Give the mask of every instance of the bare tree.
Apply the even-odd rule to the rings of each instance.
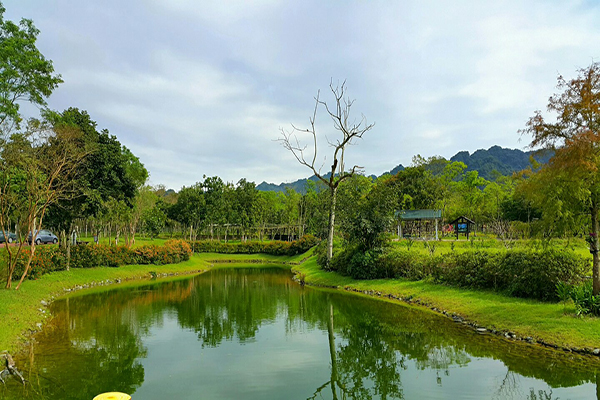
[[[11,219],[18,224],[19,244],[15,251],[6,245],[8,257],[6,288],[11,288],[13,275],[18,263],[17,255],[21,250],[29,232],[31,245],[19,283],[15,289],[18,289],[29,272],[35,251],[37,233],[42,226],[47,207],[70,197],[74,191],[75,179],[79,165],[89,152],[81,140],[81,131],[77,128],[68,126],[52,127],[37,120],[31,120],[26,132],[22,134],[15,134],[0,147],[0,221],[0,229],[7,235]]]
[[[283,147],[290,151],[301,165],[308,167],[320,181],[324,183],[329,189],[331,197],[329,212],[327,247],[327,268],[329,268],[333,252],[333,243],[337,189],[342,181],[353,176],[357,172],[361,171],[362,167],[355,165],[350,169],[346,171],[344,158],[346,148],[354,143],[356,139],[361,139],[365,133],[373,128],[374,123],[368,124],[364,115],[358,120],[351,118],[350,113],[354,101],[346,97],[346,81],[340,85],[334,86],[332,81],[329,85],[335,99],[335,104],[331,107],[324,101],[320,100],[320,91],[317,93],[313,115],[310,119],[310,127],[305,129],[297,128],[294,124],[289,132],[282,128],[280,141]],[[318,139],[315,126],[318,108],[323,107],[333,121],[334,128],[341,133],[342,137],[335,140],[326,139],[328,143],[334,150],[330,169],[325,175],[320,171],[325,162],[318,166],[317,143]],[[312,135],[313,146],[309,149],[307,145],[302,144],[298,137],[299,133]]]

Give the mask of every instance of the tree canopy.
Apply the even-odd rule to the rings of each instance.
[[[0,127],[6,124],[18,126],[22,119],[19,112],[19,101],[25,101],[38,106],[45,106],[47,97],[63,82],[60,75],[54,73],[52,61],[46,59],[41,53],[36,46],[37,37],[40,32],[29,19],[23,19],[17,24],[4,18],[5,9],[0,2]]]
[[[544,147],[554,150],[554,155],[546,165],[539,171],[536,181],[541,183],[535,187],[538,194],[543,194],[541,198],[545,209],[551,211],[555,218],[576,215],[585,209],[590,221],[590,251],[593,255],[593,269],[594,295],[600,294],[600,265],[598,235],[599,231],[598,216],[600,202],[600,63],[592,63],[589,67],[580,69],[578,77],[568,80],[559,75],[557,87],[559,92],[550,97],[547,107],[548,112],[556,116],[555,122],[549,122],[539,110],[530,118],[522,133],[532,135],[531,147]]]

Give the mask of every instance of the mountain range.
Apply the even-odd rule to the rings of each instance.
[[[529,151],[525,152],[518,149],[513,149],[503,148],[499,146],[493,146],[488,149],[479,149],[471,154],[467,151],[461,151],[450,158],[450,161],[460,161],[467,165],[467,171],[476,170],[479,172],[479,176],[489,180],[494,180],[498,173],[502,175],[509,175],[517,171],[523,170],[530,166],[530,160],[532,156],[538,163],[547,163],[552,154],[547,152],[543,153],[535,151]],[[308,178],[302,179],[289,183],[276,184],[264,182],[257,185],[257,189],[263,191],[275,191],[282,192],[289,188],[301,193],[305,193],[308,181],[318,182],[320,180],[314,175]],[[382,173],[380,176],[386,174],[394,175],[405,168],[401,163],[387,172]],[[378,178],[374,174],[372,178]]]

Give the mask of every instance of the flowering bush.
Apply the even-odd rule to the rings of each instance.
[[[117,267],[130,264],[152,264],[159,265],[177,263],[189,260],[192,252],[188,243],[183,240],[169,240],[163,246],[147,245],[132,249],[125,246],[85,245],[71,246],[70,268]],[[28,277],[30,279],[35,279],[44,274],[54,271],[65,270],[67,265],[66,249],[53,246],[38,246],[35,251]],[[19,279],[23,273],[31,250],[27,246],[17,256],[17,265],[14,276]]]
[[[142,246],[134,249],[138,264],[153,264],[158,265],[176,263],[189,260],[192,252],[188,243],[182,240],[168,240],[163,246],[151,245]]]
[[[31,267],[28,273],[28,279],[36,279],[45,274],[54,271],[62,270],[66,269],[66,259],[60,249],[54,246],[50,246],[46,247],[39,247],[35,249],[34,255],[31,263]],[[31,249],[28,246],[16,255],[17,259],[17,263],[13,277],[16,279],[20,279],[24,271],[27,262],[31,253]]]

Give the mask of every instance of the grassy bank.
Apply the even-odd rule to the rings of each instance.
[[[574,304],[570,302],[565,306],[561,304],[545,303],[532,300],[508,297],[492,292],[453,288],[424,281],[392,280],[381,280],[359,281],[320,269],[315,259],[311,259],[299,266],[293,267],[294,271],[301,275],[306,283],[312,285],[340,287],[349,290],[380,292],[382,296],[391,295],[402,298],[410,298],[413,303],[416,299],[429,306],[455,313],[468,320],[489,329],[511,332],[521,337],[531,337],[536,340],[567,348],[585,348],[594,349],[600,347],[600,318],[592,317],[576,318]]]

